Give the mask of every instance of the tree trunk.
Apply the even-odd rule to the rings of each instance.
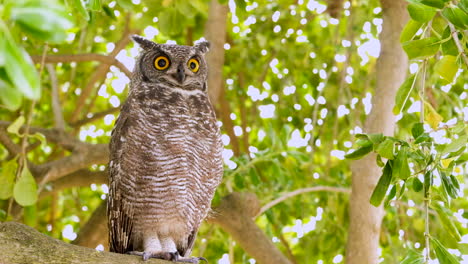
[[[364,133],[382,133],[386,135],[393,135],[395,127],[394,115],[392,113],[396,92],[405,79],[408,63],[407,57],[402,49],[399,41],[400,33],[409,18],[406,9],[406,0],[381,0],[383,16],[383,30],[380,35],[381,52],[376,64],[377,81],[372,110],[366,121],[364,128]],[[378,249],[381,224],[384,213],[382,206],[378,207],[372,206],[369,201],[372,193],[381,174],[381,169],[375,164],[375,155],[369,155],[363,159],[357,161],[352,164],[352,192],[350,198],[350,222],[346,256],[346,263],[351,264],[371,264],[378,263],[379,254]]]
[[[212,0],[210,4],[210,9],[208,18],[205,29],[205,36],[211,45],[210,50],[207,54],[207,62],[209,66],[208,77],[208,94],[213,105],[217,105],[219,102],[218,98],[223,88],[222,81],[223,83],[223,70],[225,50],[224,49],[224,45],[226,41],[226,25],[228,10],[228,6],[219,3],[218,0]]]

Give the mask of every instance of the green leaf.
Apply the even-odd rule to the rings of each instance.
[[[434,67],[435,72],[440,75],[443,79],[450,83],[452,82],[459,68],[456,62],[456,57],[449,55],[447,55],[438,61]]]
[[[453,139],[451,143],[449,144],[443,149],[442,154],[450,153],[451,152],[455,152],[459,150],[460,148],[465,147],[468,141],[468,134],[462,136],[461,137],[460,135],[458,139]]]
[[[429,21],[433,18],[436,13],[437,10],[431,7],[421,4],[419,3],[413,2],[409,4],[407,8],[411,18],[416,21],[424,23]]]
[[[405,26],[400,36],[400,42],[403,43],[412,40],[415,35],[422,26],[423,24],[422,22],[416,21],[411,19]]]
[[[464,29],[468,28],[468,14],[467,14],[460,9],[460,8],[456,6],[451,6],[453,7],[448,7],[443,9],[442,12],[442,16],[444,17],[451,23],[457,27]]]
[[[407,78],[398,90],[395,99],[395,105],[393,109],[393,112],[396,116],[410,105],[407,102],[414,87],[415,83],[415,75],[410,76],[412,77]]]
[[[37,208],[36,204],[29,206],[25,206],[23,209],[23,214],[24,224],[34,227],[37,225],[37,219],[38,217]]]
[[[452,213],[448,210],[440,205],[439,202],[435,202],[431,204],[431,206],[437,213],[443,225],[443,226],[452,237],[458,242],[461,240],[461,236],[459,232],[452,219]]]
[[[36,100],[40,98],[41,91],[40,88],[39,77],[31,59],[24,49],[14,41],[9,32],[0,27],[0,39],[4,38],[0,47],[0,54],[4,55],[4,59],[5,65],[9,65],[5,69],[9,79],[15,87],[17,89],[25,96],[30,99]]]
[[[14,192],[13,192],[16,202],[22,206],[29,206],[35,204],[38,198],[36,181],[29,170],[25,165],[20,176],[16,183],[14,187]]]
[[[117,0],[117,3],[123,8],[127,10],[132,10],[134,6],[131,0]]]
[[[379,144],[376,150],[377,153],[383,157],[392,160],[394,157],[394,152],[393,154],[394,148],[394,143],[393,141],[389,139],[385,139],[381,144]]]
[[[418,122],[420,123],[415,123],[413,126],[411,131],[412,133],[413,138],[416,139],[424,133],[424,130],[423,123]]]
[[[22,103],[22,96],[21,92],[14,87],[8,82],[4,80],[0,79],[0,95],[1,93],[0,99],[4,106],[11,111],[15,111],[19,109]],[[4,69],[0,69],[0,71],[2,70]],[[1,39],[0,42],[2,42]]]
[[[23,116],[19,116],[16,120],[11,123],[7,128],[7,132],[10,133],[19,135],[19,130],[21,127],[25,122],[25,117]]]
[[[71,18],[65,11],[63,6],[54,4],[52,5],[39,5],[38,4],[12,8],[11,13],[11,19],[19,25],[24,32],[38,39],[53,43],[61,43],[65,41],[67,37],[67,30],[73,27],[73,23],[71,22]]]
[[[364,146],[356,150],[351,153],[345,155],[345,158],[350,159],[359,159],[364,156],[371,152],[373,148],[372,144],[366,146]]]
[[[89,22],[90,18],[88,11],[87,11],[84,3],[80,0],[67,0],[68,5],[76,12],[80,14],[80,16],[84,18],[87,22],[88,20]]]
[[[393,176],[395,179],[399,179],[406,180],[410,175],[410,170],[407,157],[408,153],[407,154],[408,148],[403,146],[402,146],[395,159],[393,170]]]
[[[93,11],[100,11],[101,9],[101,1],[99,0],[90,0],[88,3],[89,9]]]
[[[439,49],[440,45],[440,42],[438,38],[434,37],[427,37],[429,38],[424,38],[422,39],[409,41],[402,43],[402,46],[407,55],[410,60],[413,59],[422,59],[426,58],[431,57],[436,54]]]
[[[368,135],[369,139],[373,144],[377,144],[381,143],[384,139],[384,137],[382,133],[377,133],[373,134],[370,134]]]
[[[420,253],[413,250],[410,250],[408,254],[402,262],[399,263],[402,264],[424,264],[425,260],[424,261],[424,256]]]
[[[182,17],[177,10],[173,9],[168,9],[160,13],[158,22],[161,33],[162,33],[169,36],[176,35],[182,31],[182,25],[181,21]]]
[[[383,170],[383,172],[372,194],[370,199],[370,203],[376,207],[380,205],[389,187],[390,183],[392,179],[392,170],[391,161],[387,161],[387,162]]]
[[[13,190],[17,165],[17,163],[16,159],[11,159],[13,160],[8,161],[3,164],[2,163],[2,168],[0,176],[0,200],[2,200],[9,199],[13,194]]]
[[[413,179],[412,186],[414,191],[417,192],[421,191],[423,188],[423,183],[416,177],[414,178]]]
[[[431,137],[426,133],[423,134],[416,139],[414,143],[417,144],[424,142],[430,141],[431,139]]]
[[[449,39],[448,41],[444,41],[441,45],[441,48],[443,55],[447,55],[458,56],[458,49],[452,36],[451,31],[449,26],[446,26],[444,30],[442,35],[442,39]],[[463,38],[462,37],[462,34],[459,34],[459,39]]]
[[[246,1],[244,0],[235,0],[236,6],[238,8],[242,10],[245,10],[246,6]]]
[[[429,194],[429,191],[433,183],[433,176],[432,171],[427,171],[424,176],[424,197],[427,198]]]
[[[422,0],[421,3],[427,6],[434,7],[440,9],[444,8],[445,4],[445,2],[441,0]]]
[[[430,239],[436,253],[437,258],[441,264],[459,264],[459,261],[451,254],[448,251],[437,239],[431,237]]]
[[[467,14],[468,14],[468,0],[462,0],[458,3],[458,7],[462,10]]]
[[[442,171],[441,170],[440,174],[442,182],[442,185],[445,190],[449,196],[455,199],[458,197],[456,186],[453,183],[451,179],[452,178],[447,177],[446,173]]]

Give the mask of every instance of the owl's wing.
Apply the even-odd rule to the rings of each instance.
[[[109,184],[109,195],[107,211],[108,216],[109,238],[109,247],[111,252],[126,253],[133,250],[132,239],[132,232],[133,224],[132,220],[133,216],[133,206],[125,198],[124,193],[128,192],[127,187],[122,184],[122,178],[125,177],[124,172],[121,165],[122,161],[122,154],[124,151],[124,143],[120,139],[127,136],[128,128],[130,122],[127,122],[127,116],[124,105],[120,115],[117,120],[112,135],[110,145],[110,158],[109,169],[110,173]]]

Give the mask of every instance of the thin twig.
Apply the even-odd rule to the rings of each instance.
[[[54,117],[55,128],[59,129],[60,130],[64,130],[65,128],[65,122],[63,116],[62,109],[60,104],[59,91],[57,78],[54,66],[51,64],[47,64],[46,66],[49,73],[50,80],[51,84],[51,90],[52,106]]]
[[[274,206],[294,196],[306,193],[315,192],[319,192],[323,191],[330,192],[344,193],[348,194],[352,191],[348,188],[339,187],[323,186],[314,186],[316,187],[311,187],[298,189],[294,191],[283,194],[282,196],[268,203],[263,206],[262,207],[254,218],[256,218]]]
[[[446,20],[448,24],[453,38],[459,52],[467,67],[468,67],[468,59],[465,53],[462,45],[458,37],[458,32],[455,28],[454,25],[447,20]]]

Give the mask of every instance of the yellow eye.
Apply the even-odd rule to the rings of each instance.
[[[188,61],[188,68],[193,72],[197,72],[199,69],[199,61],[197,59],[193,58]]]
[[[164,56],[160,56],[156,58],[154,62],[155,68],[159,70],[164,70],[168,68],[170,64],[168,58]]]

